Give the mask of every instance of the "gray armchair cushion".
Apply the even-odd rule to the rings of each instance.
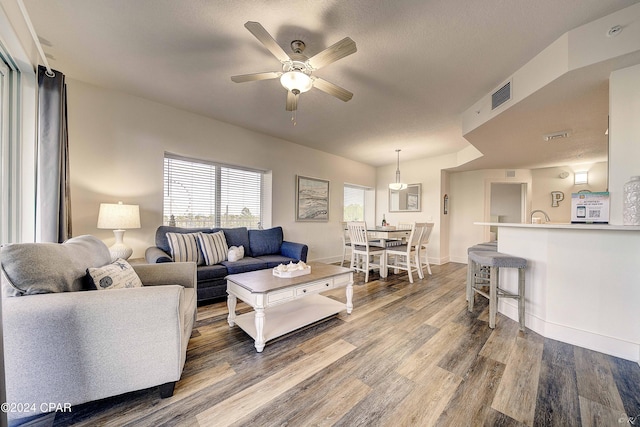
[[[64,244],[52,243],[30,243],[10,244],[3,247],[1,251],[2,267],[2,272],[6,278],[4,289],[4,295],[8,297],[48,293],[78,291],[87,289],[85,279],[87,268],[94,267],[101,267],[111,262],[111,257],[107,246],[100,240],[93,236],[84,235],[69,239]]]

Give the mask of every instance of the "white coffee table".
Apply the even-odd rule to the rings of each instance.
[[[262,352],[267,341],[286,334],[302,327],[332,316],[346,309],[348,314],[352,313],[353,273],[350,269],[333,265],[318,263],[308,263],[311,267],[311,274],[290,278],[275,277],[270,269],[227,275],[228,311],[229,309],[228,322],[231,327],[236,324],[255,340],[255,347],[258,352]],[[343,286],[346,287],[346,305],[318,293]],[[253,307],[254,311],[237,316],[235,312],[238,298]]]

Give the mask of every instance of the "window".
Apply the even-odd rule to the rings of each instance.
[[[10,205],[9,198],[9,169],[10,161],[9,156],[8,119],[8,106],[9,102],[8,87],[9,69],[5,62],[0,59],[0,198],[2,209],[0,227],[0,244],[9,242],[9,222],[10,214],[8,209]]]
[[[344,208],[343,219],[345,222],[352,221],[365,221],[365,212],[366,188],[362,187],[344,184],[344,202],[343,206]]]
[[[184,227],[246,227],[252,229],[260,228],[263,223],[263,190],[264,172],[255,170],[200,160],[190,159],[165,153],[164,164],[164,197],[163,224]]]

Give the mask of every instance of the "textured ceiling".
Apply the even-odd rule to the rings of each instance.
[[[461,113],[567,31],[633,4],[635,0],[438,0],[260,1],[238,0],[59,0],[53,1],[25,0],[26,7],[52,67],[75,79],[136,95],[317,149],[376,166],[395,163],[395,149],[401,147],[403,159],[428,157],[456,152],[470,144],[461,133]],[[520,107],[526,114],[515,116],[469,137],[486,157],[474,163],[479,167],[524,167],[571,163],[579,153],[533,151],[519,158],[508,155],[508,139],[532,138],[556,129],[545,128],[553,118],[563,127],[577,128],[567,121],[578,120],[594,129],[584,133],[583,143],[590,147],[579,160],[606,158],[607,76],[590,81],[589,89],[560,100],[553,97],[553,91]],[[353,99],[345,103],[315,89],[300,96],[296,126],[292,125],[291,114],[285,111],[286,92],[276,79],[238,84],[229,80],[232,75],[281,70],[279,62],[243,27],[246,21],[259,21],[287,53],[291,40],[304,40],[308,57],[349,35],[356,43],[359,51],[314,73],[354,93]],[[579,115],[577,107],[590,106]]]

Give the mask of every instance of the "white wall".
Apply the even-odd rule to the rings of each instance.
[[[491,183],[516,183],[525,184],[527,188],[527,201],[531,200],[531,190],[532,182],[530,170],[517,169],[513,178],[506,178],[506,170],[485,170],[450,173],[450,227],[449,231],[450,261],[467,263],[467,248],[476,244],[490,240],[489,227],[474,225],[474,222],[490,221]],[[530,204],[527,204],[527,212],[530,208]]]
[[[601,192],[607,190],[607,162],[600,162],[600,163],[536,169],[532,170],[532,191],[531,210],[540,209],[545,211],[550,217],[552,222],[571,222],[571,193],[575,193],[582,190],[588,190],[594,192]],[[574,171],[582,171],[586,169],[589,173],[589,183],[582,185],[574,185]],[[564,194],[564,200],[559,202],[559,207],[552,207],[551,191],[562,191]],[[562,172],[568,172],[569,176],[565,179],[559,177]]]
[[[383,213],[389,225],[396,225],[400,223],[423,222],[431,222],[435,224],[431,234],[428,252],[430,262],[434,264],[440,264],[448,262],[448,230],[442,231],[442,216],[443,178],[442,169],[456,166],[456,155],[452,155],[416,160],[403,160],[401,152],[400,162],[401,180],[408,184],[422,184],[421,212],[389,212],[389,195],[388,184],[395,181],[395,172],[397,167],[395,163],[377,168],[376,207],[376,216],[375,225],[381,225]],[[443,245],[443,240],[447,241],[447,246]]]
[[[154,244],[155,229],[162,223],[163,189],[163,156],[166,151],[186,156],[273,171],[272,181],[273,191],[272,224],[284,227],[284,239],[309,244],[309,260],[338,259],[342,253],[340,224],[342,220],[343,186],[346,182],[375,188],[376,171],[373,167],[264,135],[198,115],[118,92],[70,79],[68,84],[69,133],[73,235],[93,234],[110,245],[114,242],[112,231],[96,229],[99,204],[103,202],[122,202],[140,205],[142,229],[126,231],[125,242],[134,248],[133,257],[142,257],[146,248]],[[295,174],[330,179],[330,223],[311,223],[295,222]]]
[[[609,171],[610,212],[610,224],[622,225],[623,186],[631,176],[640,175],[640,65],[611,72],[609,89],[610,113],[609,140],[610,147],[609,154],[609,160],[611,167]]]

